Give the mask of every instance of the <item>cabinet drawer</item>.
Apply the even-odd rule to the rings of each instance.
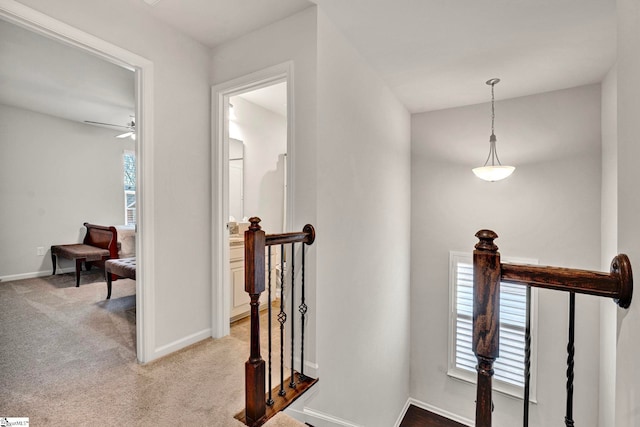
[[[242,260],[244,257],[244,246],[239,246],[241,247],[231,247],[230,250],[230,261]]]

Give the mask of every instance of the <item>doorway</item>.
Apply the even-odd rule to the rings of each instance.
[[[214,213],[213,246],[214,268],[212,328],[214,337],[228,336],[230,322],[248,315],[248,296],[244,290],[244,232],[249,226],[248,219],[253,216],[261,217],[261,227],[268,233],[281,233],[288,229],[291,218],[291,195],[290,171],[292,160],[292,98],[290,64],[287,63],[213,87],[214,133],[213,145],[214,182],[213,189]],[[271,274],[276,275],[276,263]]]
[[[229,154],[228,206],[229,214],[227,227],[230,252],[230,277],[227,285],[231,291],[230,321],[235,321],[248,316],[250,311],[248,294],[244,291],[244,232],[249,226],[248,217],[260,216],[262,228],[268,233],[281,233],[285,230],[286,203],[287,116],[286,107],[287,82],[280,82],[229,97],[229,110],[227,126]],[[266,272],[275,278],[279,277],[275,272],[282,268],[277,263],[280,258],[275,247],[273,255],[272,272]]]
[[[136,139],[135,143],[137,179],[136,198],[137,236],[135,245],[138,261],[138,271],[136,285],[136,357],[141,362],[149,361],[154,346],[151,322],[145,319],[153,319],[153,299],[149,292],[145,292],[144,284],[152,281],[152,262],[153,246],[151,233],[145,230],[153,230],[152,215],[153,208],[152,151],[152,108],[153,64],[144,58],[109,43],[17,3],[7,3],[0,6],[0,19],[7,22],[54,41],[67,48],[71,47],[77,51],[134,72],[135,85],[135,102],[134,115],[136,119]]]

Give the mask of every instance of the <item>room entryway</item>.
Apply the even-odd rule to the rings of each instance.
[[[217,206],[214,210],[214,270],[212,327],[214,338],[229,334],[229,323],[249,315],[249,298],[244,288],[244,232],[249,226],[249,217],[258,216],[262,219],[261,225],[267,233],[280,233],[286,231],[291,220],[290,208],[291,204],[289,176],[288,171],[292,162],[292,125],[289,112],[291,108],[290,64],[284,64],[213,87],[214,130],[214,164],[219,167],[218,173],[213,176],[214,202]],[[276,249],[272,254],[271,277],[276,285],[286,265]]]
[[[150,324],[144,320],[153,317],[153,303],[143,284],[153,280],[151,234],[153,197],[151,128],[153,75],[150,61],[19,4],[8,3],[0,6],[0,22],[3,34],[3,55],[9,65],[2,72],[12,72],[20,83],[13,84],[3,73],[3,81],[12,89],[3,92],[8,98],[2,100],[3,116],[19,124],[14,136],[8,133],[0,143],[4,151],[1,157],[19,166],[25,173],[20,177],[15,174],[7,182],[20,183],[16,190],[2,196],[18,221],[4,217],[0,240],[13,243],[14,253],[28,263],[17,268],[18,262],[0,264],[1,287],[27,288],[19,281],[50,277],[52,270],[49,246],[81,242],[84,232],[83,221],[109,226],[123,226],[121,236],[134,237],[120,242],[121,247],[138,258],[138,278],[131,290],[135,303],[130,313],[137,317],[133,360],[148,361],[154,348],[153,337],[148,331]],[[72,282],[69,291],[86,292],[81,288],[96,280],[101,291],[92,304],[102,304],[107,294],[104,273],[94,267],[93,271],[82,271],[79,289]],[[57,264],[64,277],[51,276],[59,295],[67,275],[65,270],[74,271],[75,265]],[[22,135],[25,144],[41,144],[36,146],[8,145]],[[105,83],[124,76],[123,85],[110,86]],[[40,59],[56,69],[51,70],[33,63]],[[16,42],[4,36],[10,33],[20,34]],[[130,288],[115,281],[114,288]],[[82,93],[89,88],[97,88],[93,93]],[[8,200],[8,194],[19,197],[13,201]],[[28,153],[26,157],[19,155],[20,149]],[[25,48],[25,43],[33,47],[34,52]],[[25,334],[23,339],[27,340],[33,335]],[[26,246],[18,250],[18,243]],[[117,305],[112,296],[110,303]],[[5,55],[15,55],[9,60]],[[83,171],[90,175],[83,178]]]

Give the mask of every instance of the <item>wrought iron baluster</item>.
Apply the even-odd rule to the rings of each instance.
[[[565,423],[566,427],[574,427],[573,412],[573,390],[574,368],[574,359],[575,349],[574,345],[575,335],[575,292],[569,292],[569,339],[567,347],[568,356],[567,359],[567,378],[566,387],[567,393],[566,410]]]
[[[307,310],[307,306],[305,302],[305,244],[302,244],[301,273],[301,302],[299,307],[299,311],[301,315],[301,361],[299,379],[302,381],[306,380],[306,376],[304,374],[304,339],[305,321],[305,317]]]
[[[291,322],[291,368],[289,388],[295,388],[296,385],[294,373],[294,341],[295,337],[294,330],[295,316],[293,316],[293,312],[295,297],[294,299],[295,281],[295,243],[291,243],[291,311],[292,315]]]
[[[272,267],[271,252],[271,245],[268,248],[268,296],[267,300],[268,306],[268,398],[266,402],[267,405],[271,406],[274,404],[274,400],[272,398],[272,305],[271,307],[272,296],[271,292],[272,288],[272,284],[271,271]]]
[[[280,324],[280,387],[278,395],[283,397],[286,393],[283,386],[284,382],[284,334],[286,318],[286,314],[284,310],[284,304],[285,276],[284,271],[285,261],[284,244],[281,244],[281,275],[280,273],[281,281],[280,308],[278,316],[278,320]]]
[[[529,415],[530,378],[530,367],[531,345],[531,286],[527,285],[526,288],[526,314],[525,337],[524,374],[524,394],[523,401],[524,408],[523,423],[523,427],[528,427]]]

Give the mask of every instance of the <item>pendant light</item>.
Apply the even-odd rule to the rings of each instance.
[[[497,78],[492,78],[485,83],[491,86],[491,112],[492,110],[491,123],[490,148],[489,154],[483,166],[472,169],[473,173],[479,178],[490,182],[501,180],[511,175],[516,168],[512,166],[503,166],[500,161],[497,154],[496,145],[497,139],[494,132],[495,109],[494,106],[494,86],[501,81]]]

